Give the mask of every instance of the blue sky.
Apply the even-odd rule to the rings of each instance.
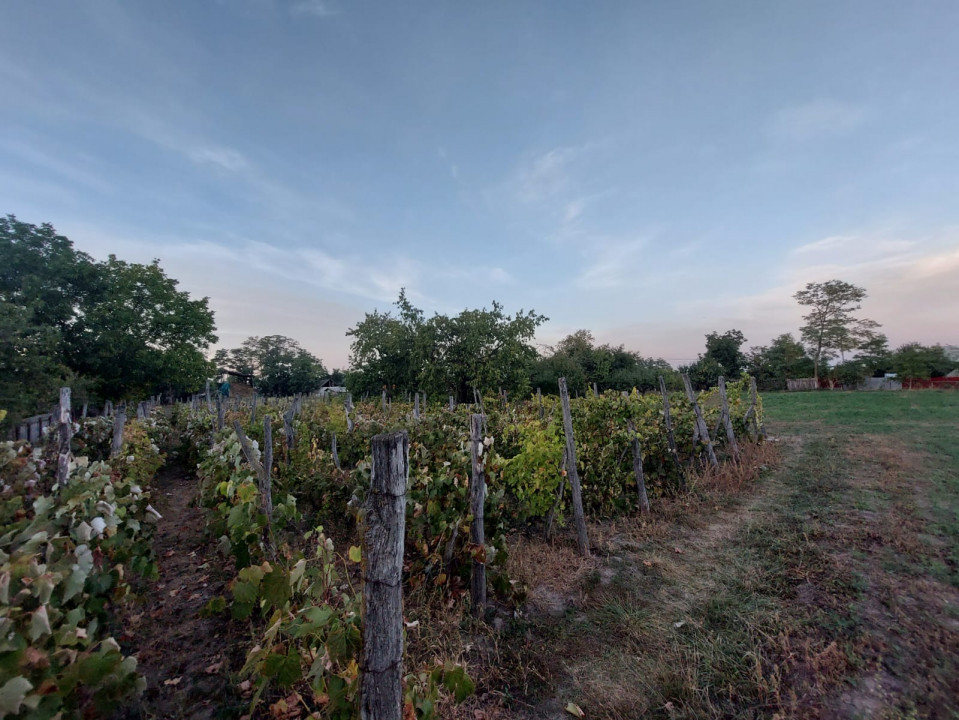
[[[305,0],[57,1],[0,3],[0,210],[32,223],[50,222],[92,255],[147,261],[155,257],[192,294],[211,297],[223,345],[234,346],[248,335],[287,334],[333,365],[345,366],[349,344],[344,332],[374,308],[387,309],[403,285],[420,308],[448,313],[501,301],[508,311],[533,308],[551,318],[537,340],[549,344],[577,328],[590,328],[597,338],[675,362],[695,358],[710,330],[742,329],[752,346],[799,327],[801,311],[790,296],[807,282],[838,278],[867,287],[863,314],[880,322],[894,344],[913,340],[959,345],[959,2],[605,2],[397,3]]]

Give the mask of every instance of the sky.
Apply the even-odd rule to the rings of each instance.
[[[679,364],[697,357],[707,332],[740,329],[753,347],[800,327],[802,310],[791,296],[807,283],[839,278],[868,290],[861,315],[879,321],[893,346],[907,342],[959,344],[959,5],[956,1],[755,2],[373,2],[366,0],[47,0],[0,3],[0,212],[34,224],[49,222],[90,255],[146,263],[154,258],[195,297],[209,296],[222,346],[233,347],[250,335],[283,334],[295,339],[334,368],[348,364],[348,330],[374,309],[388,310],[402,288],[427,315],[502,304],[508,313],[532,309],[549,317],[536,339],[544,347],[583,327],[603,341]]]

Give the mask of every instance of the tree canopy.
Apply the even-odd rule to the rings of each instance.
[[[220,372],[234,372],[250,377],[243,379],[263,394],[288,396],[300,393],[309,393],[318,389],[328,374],[321,360],[300,346],[297,341],[282,335],[271,335],[263,337],[249,337],[238,348],[217,350],[213,360]]]
[[[742,332],[736,329],[732,329],[721,334],[716,331],[706,334],[706,351],[691,365],[681,368],[681,371],[688,373],[694,386],[698,388],[707,388],[716,384],[720,376],[728,378],[738,378],[745,368],[748,360],[740,348],[747,341]]]
[[[875,330],[880,325],[872,320],[856,318],[851,314],[861,308],[861,302],[867,295],[865,289],[836,279],[821,283],[808,283],[804,289],[795,293],[794,298],[803,306],[810,308],[810,312],[803,316],[804,324],[801,328],[802,341],[807,344],[813,359],[814,377],[818,380],[822,362],[838,355],[845,361],[845,353],[860,348],[875,336]]]
[[[87,387],[96,398],[117,400],[137,398],[160,392],[189,392],[200,388],[210,369],[204,352],[215,339],[213,314],[206,299],[194,300],[185,292],[177,290],[177,281],[167,277],[157,261],[147,265],[123,262],[112,255],[103,263],[76,249],[68,238],[58,234],[50,224],[32,225],[9,215],[0,219],[0,322],[4,327],[0,363],[16,378],[21,390],[4,390],[3,403],[26,414],[42,408],[52,400],[51,389],[68,379],[74,386]]]
[[[638,353],[626,350],[623,345],[615,346],[607,344],[595,346],[593,335],[586,329],[571,333],[538,359],[532,371],[532,384],[545,392],[556,393],[559,377],[566,377],[569,388],[588,391],[594,382],[599,390],[633,390],[645,391],[658,389],[658,376],[663,375],[671,385],[675,384],[675,372],[670,365],[661,359],[644,358]]]
[[[437,314],[427,319],[422,311],[414,307],[404,291],[400,291],[395,313],[374,311],[346,333],[353,338],[351,349],[351,370],[347,377],[347,386],[355,393],[403,392],[422,391],[436,395],[453,395],[462,400],[470,398],[473,387],[480,390],[501,389],[514,394],[527,392],[530,387],[530,370],[536,358],[536,350],[530,345],[537,327],[547,318],[532,311],[506,314],[499,303],[493,301],[492,308],[465,310],[454,316]]]

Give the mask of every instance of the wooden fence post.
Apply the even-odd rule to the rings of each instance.
[[[687,397],[692,405],[695,417],[695,423],[696,433],[699,439],[706,444],[709,461],[713,467],[718,467],[718,463],[710,437],[709,431],[692,387],[688,374],[682,374],[682,378],[684,385]]]
[[[414,398],[414,405],[413,414],[414,420],[420,420],[420,397],[419,392],[416,392]]]
[[[632,418],[628,422],[628,427],[631,437],[634,470],[637,486],[639,505],[642,513],[648,514],[650,509],[646,487],[642,462],[642,454],[640,442]]]
[[[725,428],[727,442],[731,448],[734,459],[738,460],[740,456],[740,452],[738,444],[735,437],[730,415],[725,380],[723,376],[719,376],[718,381],[718,389],[721,405],[721,421]]]
[[[264,415],[264,452],[263,469],[260,488],[262,500],[262,506],[267,517],[268,523],[267,529],[271,531],[272,525],[273,506],[272,497],[272,477],[273,455],[272,428],[272,419],[270,415]]]
[[[70,444],[73,433],[71,411],[71,390],[68,386],[60,389],[59,416],[59,447],[57,471],[57,481],[59,486],[65,486],[69,478],[69,470],[71,455]]]
[[[118,457],[122,451],[123,443],[124,427],[126,419],[126,405],[123,403],[117,407],[114,415],[113,430],[111,449],[111,457]]]
[[[341,468],[340,460],[338,456],[337,445],[337,439],[336,434],[335,432],[332,433],[331,448],[331,452],[334,463],[337,470],[340,470]]]
[[[401,720],[403,711],[403,621],[402,570],[404,549],[406,492],[409,468],[409,440],[406,431],[375,436],[372,441],[372,461],[371,484],[365,515],[364,545],[365,565],[363,597],[364,618],[364,638],[361,662],[360,697],[362,720]]]
[[[216,427],[217,431],[221,431],[223,429],[225,421],[225,409],[221,394],[217,391],[216,396],[216,410],[217,414],[216,423]]]
[[[471,611],[474,616],[482,618],[485,614],[486,602],[486,556],[484,522],[484,509],[486,489],[483,428],[486,419],[480,414],[471,414],[471,470],[470,493],[470,510],[472,517],[470,528],[470,539],[473,558],[471,578]]]
[[[572,495],[572,502],[577,535],[578,548],[581,555],[588,557],[590,553],[582,501],[580,480],[578,475],[577,462],[569,396],[565,377],[559,379],[559,385],[568,458],[568,474]]]

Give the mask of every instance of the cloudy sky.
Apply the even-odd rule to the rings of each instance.
[[[892,342],[959,342],[959,2],[822,2],[385,2],[334,0],[46,0],[0,3],[0,211],[37,224],[48,221],[92,255],[146,262],[155,257],[192,294],[211,297],[223,345],[233,346],[249,335],[281,333],[296,338],[331,365],[345,366],[349,344],[344,332],[374,308],[387,309],[402,286],[425,311],[451,313],[500,301],[509,312],[531,308],[550,317],[538,340],[547,344],[578,328],[590,328],[597,338],[675,362],[695,358],[708,331],[740,328],[753,346],[799,327],[801,311],[790,296],[808,282],[839,278],[868,289],[863,314],[880,322]]]

